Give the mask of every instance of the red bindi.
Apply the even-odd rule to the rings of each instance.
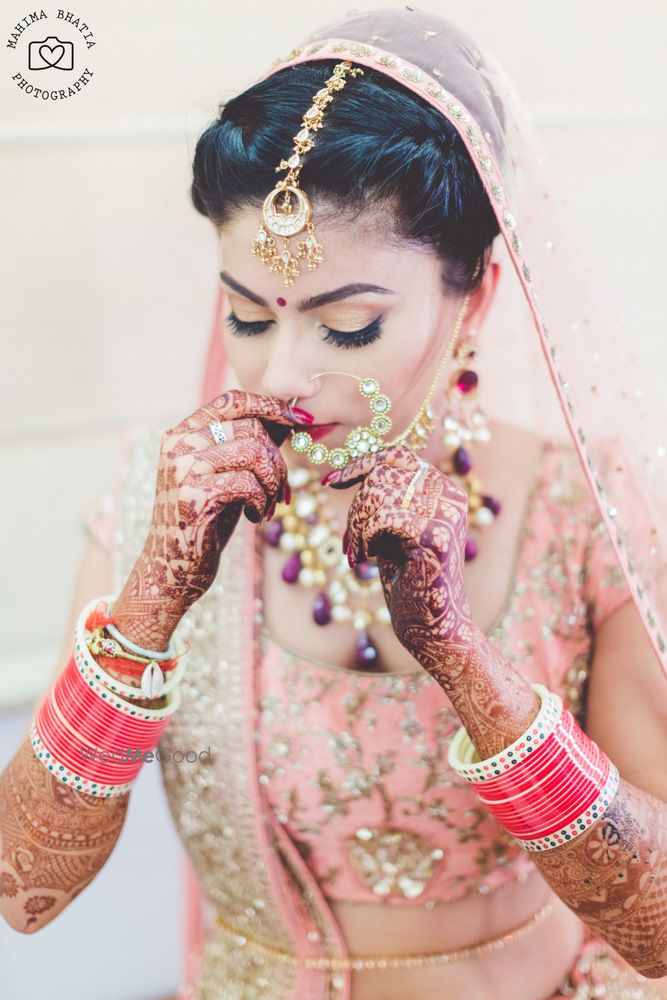
[[[284,307],[286,304],[286,300],[282,297],[278,297],[276,301],[279,306]]]

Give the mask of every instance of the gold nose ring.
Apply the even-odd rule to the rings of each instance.
[[[367,399],[374,415],[369,426],[358,426],[348,434],[344,445],[330,449],[318,442],[314,442],[309,432],[301,429],[291,431],[290,444],[295,451],[302,454],[307,454],[311,462],[318,465],[327,462],[335,469],[341,469],[350,461],[370,452],[378,452],[384,445],[384,437],[393,425],[388,413],[391,408],[391,400],[386,394],[382,393],[377,379],[371,377],[361,378],[346,372],[330,371],[311,376],[308,381],[326,375],[342,375],[353,378],[359,383],[359,391],[363,397]],[[299,397],[295,396],[290,401],[291,406]]]

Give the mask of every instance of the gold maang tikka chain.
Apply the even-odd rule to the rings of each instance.
[[[312,221],[312,205],[308,196],[299,186],[299,176],[302,166],[302,156],[314,146],[312,135],[323,127],[323,110],[333,99],[334,92],[339,91],[345,86],[346,78],[364,74],[360,67],[353,68],[348,60],[335,65],[332,75],[315,95],[311,107],[305,112],[290,158],[282,160],[275,172],[287,170],[287,174],[265,198],[262,211],[263,221],[252,244],[252,253],[265,263],[272,272],[283,273],[285,286],[292,285],[301,272],[298,261],[305,258],[308,270],[314,270],[324,260],[322,245],[318,242]],[[289,239],[305,230],[307,234],[306,238],[298,242],[296,255],[291,253]],[[279,249],[274,236],[282,238],[282,249]]]

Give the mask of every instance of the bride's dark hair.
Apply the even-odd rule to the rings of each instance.
[[[443,288],[456,295],[473,290],[482,279],[490,245],[500,230],[479,176],[458,133],[445,117],[385,74],[365,67],[363,77],[349,81],[326,108],[323,128],[315,134],[315,146],[305,155],[299,182],[314,203],[320,220],[353,222],[355,215],[390,207],[393,238],[431,247],[443,263]],[[260,206],[279,178],[275,167],[292,152],[293,139],[314,94],[332,74],[335,60],[322,60],[285,68],[219,106],[219,117],[199,136],[194,157],[191,196],[195,209],[218,226],[225,225],[241,207]],[[479,259],[484,263],[476,279],[472,278]]]

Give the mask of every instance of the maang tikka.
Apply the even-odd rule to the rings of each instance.
[[[283,273],[285,286],[292,285],[301,272],[298,261],[305,258],[308,270],[315,270],[324,259],[322,245],[318,242],[312,221],[312,207],[309,197],[299,186],[299,176],[302,166],[302,156],[314,146],[312,135],[323,127],[323,111],[333,99],[334,92],[339,91],[345,86],[347,76],[354,77],[365,72],[359,67],[353,68],[348,60],[335,65],[332,75],[315,95],[311,106],[305,113],[290,157],[281,161],[275,172],[287,170],[287,174],[265,198],[262,211],[263,220],[252,244],[252,253],[269,266],[270,271]],[[296,256],[290,251],[289,239],[305,230],[308,235],[297,244]],[[273,236],[282,238],[282,250],[279,249]]]

